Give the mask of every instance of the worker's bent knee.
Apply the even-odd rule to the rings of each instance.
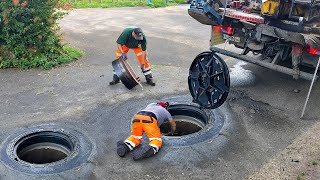
[[[141,137],[141,139],[135,138],[131,136],[126,140],[124,141],[127,143],[128,143],[134,148],[139,145],[142,139]]]

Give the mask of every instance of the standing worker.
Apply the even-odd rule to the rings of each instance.
[[[126,54],[130,50],[128,49],[132,49],[136,55],[140,65],[142,71],[145,76],[147,84],[152,85],[150,86],[155,86],[151,72],[151,70],[149,62],[146,51],[147,41],[146,43],[146,38],[141,28],[139,28],[134,26],[130,26],[123,30],[123,31],[117,40],[116,60],[117,59],[121,58],[124,60],[128,59]],[[110,83],[110,85],[114,85],[120,82],[120,80],[118,76],[114,72],[113,79]]]
[[[168,111],[169,103],[164,101],[159,101],[161,102],[153,103],[149,104],[146,108],[138,112],[134,117],[132,121],[132,134],[124,141],[117,141],[117,153],[120,157],[124,157],[128,153],[140,144],[142,137],[143,132],[145,132],[149,139],[149,145],[142,148],[138,150],[133,152],[133,159],[136,160],[149,157],[157,153],[162,145],[161,133],[159,128],[163,122],[168,121],[171,126],[171,135],[176,129],[176,124],[172,117]]]

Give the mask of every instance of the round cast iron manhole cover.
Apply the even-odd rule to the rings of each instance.
[[[230,84],[230,80],[229,71],[227,66],[223,59],[216,54],[212,52],[202,52],[195,58],[190,67],[188,81],[189,90],[193,98],[193,102],[197,103],[202,107],[208,109],[213,109],[217,108],[223,104],[227,98],[229,92]]]
[[[0,160],[6,165],[12,169],[28,173],[37,174],[48,174],[61,172],[70,169],[74,168],[86,162],[91,153],[92,146],[88,138],[78,131],[67,127],[63,127],[55,125],[42,125],[21,130],[8,137],[3,143],[0,151],[1,155]]]

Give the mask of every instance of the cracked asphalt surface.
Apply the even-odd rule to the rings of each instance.
[[[155,157],[135,163],[130,156],[119,158],[116,153],[116,142],[127,137],[130,132],[130,120],[133,115],[147,104],[163,98],[180,97],[187,103],[191,101],[188,90],[187,79],[189,67],[196,55],[209,49],[210,26],[202,25],[187,15],[187,5],[164,8],[142,8],[82,9],[73,10],[60,23],[65,36],[65,40],[73,46],[84,51],[86,55],[77,62],[47,71],[34,69],[25,71],[14,69],[0,70],[0,99],[2,103],[0,107],[0,142],[5,141],[8,136],[21,129],[42,124],[52,124],[71,127],[80,131],[89,138],[93,146],[93,150],[87,162],[76,168],[61,173],[45,175],[37,174],[27,174],[7,167],[4,163],[0,163],[0,179],[16,180],[27,179],[165,179],[244,179],[257,171],[269,160],[282,151],[303,132],[316,123],[320,116],[319,83],[315,85],[304,119],[299,119],[310,82],[302,80],[294,80],[289,76],[229,58],[225,59],[231,71],[231,91],[225,104],[216,110],[224,114],[225,124],[218,137],[209,137],[206,141],[184,147],[164,146]],[[142,82],[143,88],[137,87],[129,91],[121,84],[109,86],[112,75],[111,63],[115,54],[115,42],[122,29],[129,25],[136,25],[143,29],[147,36],[149,57],[157,86],[151,87]],[[140,77],[139,67],[132,51],[129,55],[129,60]],[[300,93],[295,93],[293,89],[299,89]]]

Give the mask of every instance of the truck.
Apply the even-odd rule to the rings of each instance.
[[[238,59],[280,72],[293,76],[294,79],[299,79],[314,80],[315,74],[308,73],[310,70],[317,69],[320,53],[320,0],[217,0],[193,0],[187,13],[193,18],[202,24],[211,26],[210,51],[201,53],[196,57],[191,65],[189,73],[189,88],[195,102],[202,102],[202,105],[210,104],[215,108],[219,106],[223,103],[227,96],[230,84],[228,69],[224,61],[217,53]],[[220,43],[229,43],[240,49],[241,53],[238,53],[215,46]]]

